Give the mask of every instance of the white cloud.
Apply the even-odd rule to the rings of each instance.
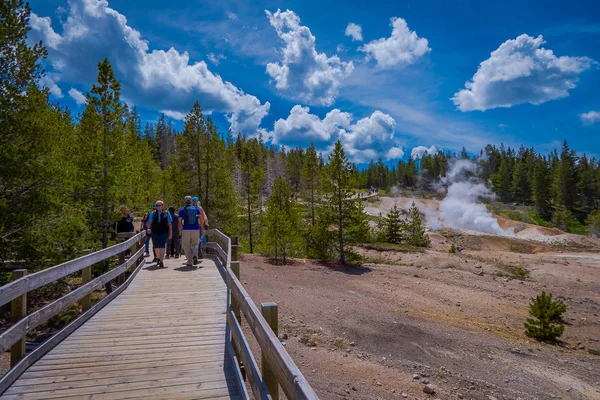
[[[342,80],[351,74],[354,67],[353,62],[342,62],[337,55],[329,57],[324,53],[318,53],[315,48],[316,39],[308,27],[300,25],[300,19],[294,12],[289,10],[282,12],[278,9],[274,14],[265,10],[270,23],[275,29],[279,37],[285,42],[285,46],[282,50],[282,57],[281,62],[267,63],[266,72],[275,82],[275,86],[285,94],[292,98],[302,101],[308,104],[327,106],[333,104],[339,92],[339,88]]]
[[[322,120],[319,116],[310,113],[310,108],[297,105],[291,109],[289,116],[285,119],[280,119],[275,122],[273,130],[270,135],[274,144],[284,144],[292,146],[313,141],[318,150],[328,152],[333,143],[340,139],[350,159],[356,162],[365,162],[381,157],[386,160],[400,158],[405,154],[395,133],[396,123],[392,117],[380,111],[375,111],[369,116],[354,122],[351,114],[337,109],[330,110]]]
[[[362,31],[362,27],[360,25],[350,22],[347,26],[345,30],[345,35],[348,36],[352,37],[353,42],[354,41],[363,41]]]
[[[429,154],[430,155],[434,155],[437,151],[436,147],[433,144],[432,146],[428,148],[425,146],[420,145],[422,146],[417,146],[412,149],[411,152],[411,158],[415,159],[419,159],[422,158],[425,153]]]
[[[536,105],[552,100],[568,96],[569,90],[575,88],[579,79],[578,75],[595,63],[591,58],[581,57],[555,56],[552,51],[540,46],[545,43],[541,35],[536,38],[523,34],[513,40],[506,40],[499,48],[492,52],[490,58],[480,63],[477,71],[471,80],[465,84],[466,88],[456,93],[452,99],[461,111],[485,110],[500,107],[511,107],[518,104],[529,103]]]
[[[580,117],[583,122],[589,124],[594,124],[600,122],[600,112],[596,111],[588,111],[590,112],[580,114]]]
[[[68,92],[68,93],[75,101],[78,105],[82,105],[87,103],[87,99],[85,95],[84,95],[79,91],[73,88],[71,88]]]
[[[410,31],[406,22],[404,19],[394,17],[390,19],[392,27],[392,35],[388,38],[382,38],[369,42],[358,49],[361,51],[367,53],[367,58],[374,57],[380,67],[391,67],[400,64],[411,64],[431,50],[428,45],[428,40],[424,38],[419,38],[415,31]]]
[[[349,113],[342,112],[338,109],[334,109],[328,113],[322,121],[316,114],[310,114],[310,108],[299,105],[295,105],[291,110],[289,116],[285,119],[279,119],[274,123],[273,140],[273,144],[291,143],[295,141],[306,143],[313,141],[317,145],[329,144],[333,141],[337,140],[342,130],[350,126],[352,118]]]
[[[43,33],[45,39],[44,41],[44,45],[52,49],[57,49],[62,39],[61,36],[56,33],[51,26],[51,19],[47,17],[42,18],[33,13],[31,13],[29,22],[32,28]]]
[[[348,131],[341,132],[341,140],[350,158],[356,162],[367,162],[371,160],[380,157],[384,159],[399,158],[397,156],[404,153],[399,140],[395,135],[396,123],[394,119],[389,115],[377,110],[370,116],[359,120],[356,124],[352,125]]]
[[[226,14],[228,18],[228,19],[233,20],[238,20],[238,16],[234,13],[230,11],[227,11]]]
[[[39,82],[40,86],[48,88],[51,94],[57,98],[62,98],[63,96],[62,90],[58,86],[55,81],[55,79],[52,75],[47,73],[41,78]]]
[[[203,107],[225,113],[234,132],[254,132],[268,112],[271,104],[262,102],[254,96],[245,93],[236,86],[210,71],[205,61],[191,62],[188,52],[180,53],[173,48],[167,50],[155,49],[150,51],[148,42],[142,38],[140,33],[128,25],[125,16],[110,8],[106,0],[71,0],[68,19],[62,25],[62,35],[58,35],[49,24],[41,23],[39,16],[30,33],[36,41],[36,34],[47,42],[51,39],[56,45],[56,49],[50,49],[48,58],[57,78],[65,82],[90,84],[96,80],[97,62],[106,56],[112,62],[117,78],[121,81],[123,95],[139,105],[153,108],[180,111],[187,110],[195,100],[199,100]]]
[[[186,113],[170,110],[160,110],[160,112],[173,119],[182,121],[185,119],[186,115]]]
[[[226,59],[226,57],[222,54],[218,54],[210,53],[206,55],[208,56],[207,57],[213,64],[218,66],[219,65],[221,60]]]

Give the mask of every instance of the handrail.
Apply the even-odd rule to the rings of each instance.
[[[66,308],[80,300],[85,296],[109,282],[131,268],[143,254],[145,248],[142,248],[126,262],[110,271],[47,305],[33,313],[26,316],[6,331],[0,334],[0,351],[6,351],[26,334]]]
[[[0,352],[11,348],[11,368],[7,373],[0,377],[0,395],[14,382],[23,371],[62,341],[67,336],[126,288],[144,263],[142,240],[147,234],[143,231],[124,242],[96,252],[35,273],[30,275],[26,275],[0,288],[0,305],[12,301],[13,317],[21,318],[15,324],[0,335]],[[24,306],[28,292],[83,269],[83,285],[60,298],[28,315]],[[26,354],[25,343],[26,334],[78,301],[82,302],[84,312],[75,320],[47,340],[31,353]],[[91,279],[91,265],[117,255],[120,255],[120,265],[95,279]],[[91,293],[116,278],[119,285],[116,290],[109,294],[92,306],[89,301]],[[125,262],[125,252],[135,246],[133,255]],[[125,281],[125,273],[135,266],[135,270]]]
[[[18,297],[31,291],[92,265],[123,252],[128,249],[135,243],[140,241],[146,234],[144,230],[128,240],[119,244],[115,245],[58,265],[26,276],[0,287],[0,306],[4,305]]]
[[[312,388],[289,355],[232,270],[231,265],[231,240],[218,230],[208,230],[208,235],[214,234],[227,245],[227,253],[218,242],[206,243],[216,250],[219,263],[225,267],[226,284],[231,294],[231,300],[235,300],[246,320],[261,349],[263,355],[278,382],[288,399],[292,400],[309,399],[319,399]],[[240,319],[241,315],[234,315],[234,310],[228,307],[228,323],[236,343],[241,349],[240,353],[244,358],[252,357],[249,347],[239,328],[236,318]],[[264,385],[263,378],[254,371],[255,361],[251,361],[249,373],[251,386],[254,396],[259,399],[269,398],[263,390]]]

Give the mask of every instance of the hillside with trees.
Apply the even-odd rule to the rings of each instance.
[[[162,113],[155,123],[143,123],[135,106],[129,107],[121,97],[119,80],[108,59],[98,61],[97,80],[87,92],[85,109],[78,115],[50,99],[49,91],[39,83],[44,74],[40,64],[46,55],[43,43],[27,44],[29,5],[14,0],[3,6],[0,68],[3,72],[0,93],[0,259],[3,267],[0,283],[7,281],[7,271],[26,263],[37,268],[44,268],[81,255],[83,251],[107,246],[121,205],[125,205],[138,217],[149,211],[153,202],[161,198],[169,205],[180,206],[184,195],[198,195],[212,225],[231,235],[238,235],[245,251],[266,253],[278,260],[296,256],[353,261],[348,245],[371,240],[372,233],[361,202],[352,196],[355,190],[370,187],[389,189],[395,186],[410,190],[433,191],[446,173],[451,159],[468,158],[478,164],[480,177],[491,184],[500,202],[529,206],[536,221],[566,229],[574,227],[595,233],[599,231],[600,167],[598,160],[575,152],[565,140],[562,148],[544,155],[533,148],[488,145],[476,155],[440,151],[391,164],[378,159],[362,169],[349,160],[339,140],[330,155],[320,154],[314,145],[289,149],[266,143],[262,136],[246,137],[236,133],[220,131],[198,102],[191,104],[181,131]]]

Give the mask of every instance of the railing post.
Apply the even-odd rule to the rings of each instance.
[[[11,318],[15,323],[27,315],[27,295],[26,293],[12,300],[11,307]],[[25,357],[26,351],[26,336],[24,336],[11,347],[11,358],[10,360],[11,368],[17,364],[21,358]],[[27,269],[13,270],[12,275],[14,281],[27,275]]]
[[[275,376],[264,355],[264,351],[261,357],[262,374],[263,380],[271,396],[272,400],[278,400],[279,387]],[[270,302],[261,304],[261,313],[273,331],[276,336],[278,336],[278,307],[276,303]]]
[[[240,280],[240,263],[238,257],[238,237],[234,235],[231,239],[231,254],[230,267],[235,276]],[[231,306],[237,320],[241,325],[241,317],[240,306],[236,299],[232,297],[231,302]]]
[[[124,252],[119,253],[119,258],[118,265],[123,265],[121,264],[125,263],[125,255],[126,251],[122,251]],[[121,286],[124,282],[125,281],[124,276],[124,274],[119,274],[117,277],[117,286]],[[123,241],[124,240],[120,241],[123,242]]]
[[[92,266],[87,266],[82,269],[82,285],[89,283],[92,279]],[[80,302],[83,312],[87,311],[91,306],[92,293],[91,293],[82,298]],[[86,250],[82,252],[82,256],[90,254],[91,250]]]

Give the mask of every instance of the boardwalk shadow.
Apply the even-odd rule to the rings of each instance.
[[[153,263],[155,264],[151,264],[146,267],[142,268],[144,270],[152,271],[164,269],[165,268],[160,268],[157,263]]]
[[[185,265],[177,268],[174,268],[175,271],[184,272],[196,271],[197,270],[203,267],[202,266],[202,265],[195,265],[189,266]]]

